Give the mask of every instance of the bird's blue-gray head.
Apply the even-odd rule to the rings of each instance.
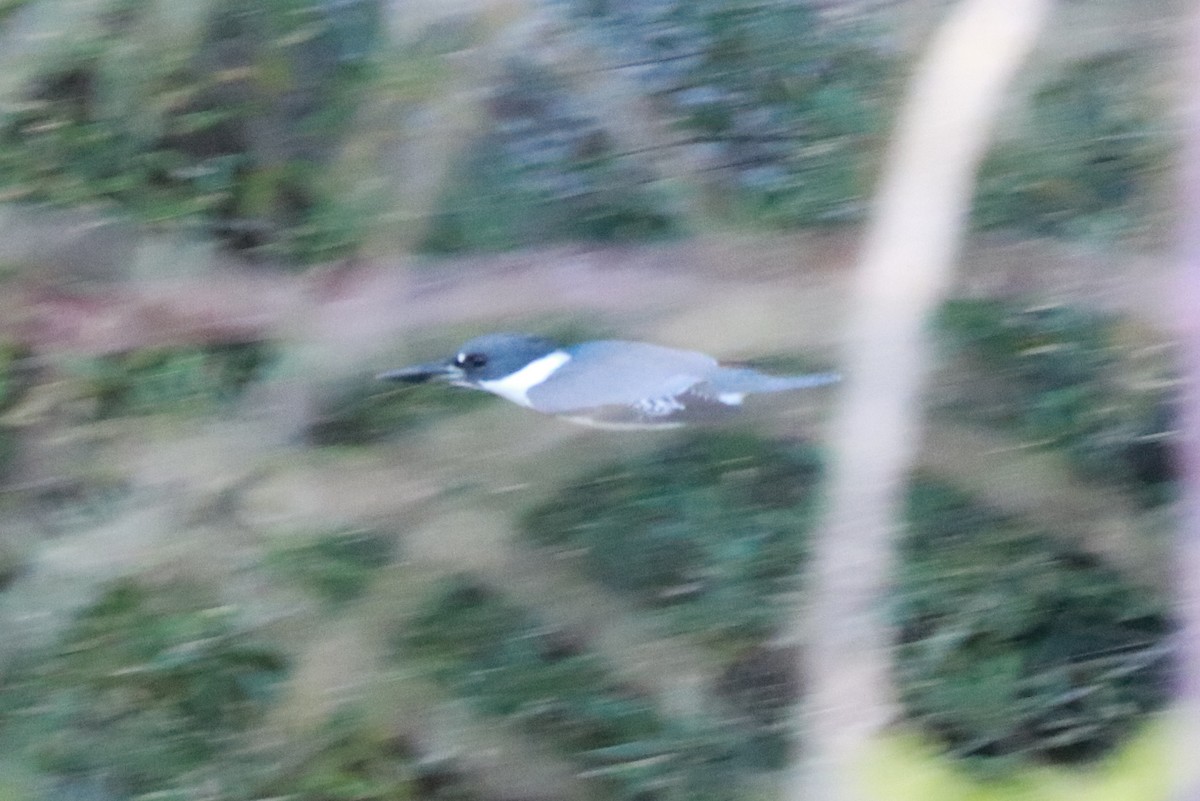
[[[494,381],[514,373],[530,363],[559,349],[554,342],[534,335],[518,333],[493,333],[471,339],[462,345],[454,355],[446,359],[381,373],[378,379],[418,383],[434,379],[473,386],[482,381]]]

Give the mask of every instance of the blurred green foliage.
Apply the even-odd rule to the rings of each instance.
[[[566,486],[527,515],[522,528],[533,542],[573,555],[588,576],[667,616],[675,628],[716,640],[745,643],[765,638],[780,625],[788,607],[781,594],[797,587],[806,548],[806,536],[813,522],[822,470],[817,450],[808,444],[779,443],[737,431],[708,431],[682,439],[660,451],[608,466]]]
[[[418,792],[415,761],[402,741],[374,732],[363,720],[343,717],[331,722],[328,740],[318,752],[308,757],[293,776],[281,782],[288,798],[294,798],[298,801],[407,801],[425,797]]]
[[[307,441],[315,446],[360,445],[375,443],[396,435],[415,430],[450,415],[461,414],[477,408],[488,401],[490,396],[482,392],[469,391],[440,384],[415,386],[377,381],[373,376],[363,375],[330,393],[320,402],[306,430]]]
[[[149,348],[93,358],[77,366],[84,380],[84,395],[95,400],[95,417],[104,418],[175,411],[209,411],[216,405],[236,399],[249,384],[259,378],[275,357],[272,346],[265,342],[235,342],[200,346]]]
[[[7,426],[0,425],[0,483],[11,474],[18,450],[18,441],[16,432]]]
[[[12,15],[23,7],[29,4],[33,0],[0,0],[0,25],[3,25]]]
[[[1,537],[0,542],[0,592],[4,591],[25,572],[29,559],[29,548],[24,546],[20,543],[13,541],[8,537]]]
[[[939,322],[957,359],[955,380],[961,396],[954,401],[954,410],[993,425],[1002,426],[1044,447],[1062,449],[1085,476],[1127,487],[1140,504],[1153,505],[1170,499],[1176,472],[1174,403],[1165,356],[1157,351],[1149,361],[1118,337],[1118,320],[1079,307],[1064,305],[1029,307],[1006,301],[973,299],[948,302],[942,309]]]
[[[72,22],[72,36],[51,37],[22,93],[0,116],[0,192],[6,199],[130,212],[136,219],[196,229],[249,256],[298,264],[354,255],[386,217],[389,190],[374,188],[388,138],[401,134],[409,100],[426,100],[439,90],[448,54],[471,46],[480,23],[449,16],[397,48],[387,49],[383,0],[278,0],[249,4],[226,0],[198,0],[200,10],[183,14],[171,4],[97,0],[97,9]],[[556,240],[629,241],[669,236],[686,228],[687,185],[701,186],[704,211],[751,225],[798,226],[860,219],[865,208],[895,97],[888,79],[905,71],[890,50],[884,14],[827,14],[821,3],[752,0],[553,0],[582,36],[609,54],[609,65],[682,132],[678,141],[648,147],[603,109],[586,84],[542,65],[537,55],[512,61],[497,78],[488,105],[487,127],[445,183],[419,248],[432,254],[510,248]],[[1138,58],[1121,52],[1074,65],[1034,96],[1025,125],[997,145],[983,167],[974,210],[977,225],[1068,235],[1125,232],[1144,218],[1146,191],[1163,171],[1169,149]],[[0,20],[23,14],[28,2],[0,2]]]
[[[30,0],[0,0],[0,21],[30,2]]]
[[[17,345],[0,340],[0,415],[12,407],[26,387],[27,382],[22,379],[19,366],[23,351]],[[17,431],[11,426],[0,422],[0,481],[4,480],[12,468],[17,452]]]
[[[387,533],[365,530],[353,529],[326,534],[297,543],[286,542],[275,548],[268,557],[268,566],[305,586],[327,603],[336,606],[352,601],[362,596],[375,572],[391,563],[395,537]]]
[[[45,533],[51,537],[81,532],[111,521],[128,509],[132,487],[126,477],[102,464],[97,464],[97,455],[84,453],[77,460],[73,459],[69,470],[55,480],[30,489],[24,496],[29,511],[33,514]]]
[[[227,246],[250,255],[302,262],[333,259],[352,250],[360,234],[358,217],[331,193],[333,160],[350,127],[369,80],[382,20],[380,0],[327,3],[310,0],[270,0],[254,4],[214,0],[203,4],[204,29],[199,36],[180,35],[176,12],[164,4],[112,1],[96,19],[72,20],[86,35],[63,37],[64,45],[48,46],[42,69],[28,85],[21,101],[0,118],[0,184],[9,198],[60,205],[116,205],[142,219],[188,225],[216,236]]]
[[[821,17],[815,3],[710,0],[644,0],[616,3],[599,0],[560,0],[572,16],[590,26],[651,97],[691,135],[686,147],[712,178],[715,197],[735,197],[732,213],[750,221],[781,225],[799,225],[857,219],[864,210],[878,139],[885,126],[886,76],[896,70],[876,45],[861,12],[838,24]]]
[[[1121,744],[1148,714],[1164,707],[1170,696],[1172,626],[1164,601],[1148,589],[1135,587],[1091,556],[1071,549],[984,506],[946,484],[923,477],[912,488],[893,603],[898,636],[895,673],[906,714],[954,755],[990,772],[1032,763],[1070,763],[1099,758]]]
[[[535,735],[576,764],[582,776],[599,782],[618,799],[727,799],[739,797],[737,780],[749,768],[762,766],[757,742],[713,715],[684,722],[663,718],[647,694],[616,679],[595,654],[570,632],[549,626],[473,579],[461,576],[439,589],[398,640],[399,652],[431,661],[436,678],[488,714],[501,717]]]
[[[513,62],[488,103],[490,128],[475,144],[452,179],[433,216],[421,250],[433,253],[506,249],[562,239],[604,241],[640,240],[662,236],[677,228],[663,196],[652,188],[653,174],[645,161],[620,152],[617,139],[605,128],[605,121],[593,116],[564,82],[547,70],[527,62]]]
[[[286,657],[237,623],[236,610],[214,604],[206,591],[192,584],[153,586],[124,579],[108,586],[94,603],[80,612],[53,652],[29,661],[23,672],[6,674],[3,689],[5,713],[0,729],[6,741],[30,755],[45,772],[66,786],[91,787],[104,798],[149,797],[193,797],[204,788],[224,786],[221,763],[249,745],[249,732],[262,717],[287,672]]]
[[[407,737],[368,721],[369,716],[351,708],[337,713],[319,733],[320,743],[313,753],[305,754],[303,761],[274,780],[267,791],[295,801],[474,801],[480,797],[475,789],[479,782],[469,782],[453,759],[423,754]],[[288,753],[294,764],[297,753]]]
[[[1138,54],[1127,52],[1107,55],[1070,66],[1063,76],[1036,92],[1026,125],[1018,134],[998,143],[981,167],[974,208],[975,224],[983,228],[1012,227],[1039,234],[1111,236],[1135,229],[1147,215],[1147,192],[1167,169],[1170,142],[1164,132],[1163,110],[1154,108],[1146,86],[1152,85]]]
[[[800,699],[802,691],[799,675],[800,655],[797,649],[763,644],[743,649],[725,666],[714,687],[714,695],[717,700],[723,727],[732,738],[744,738],[744,750],[753,757],[747,761],[757,767],[772,769],[785,769],[794,755],[793,708]]]
[[[0,412],[12,406],[16,399],[18,388],[17,376],[15,375],[17,364],[20,354],[20,349],[12,343],[0,341]]]

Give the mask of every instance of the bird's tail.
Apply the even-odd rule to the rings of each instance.
[[[782,376],[768,375],[749,368],[726,368],[712,383],[719,392],[734,394],[746,394],[776,392],[816,388],[836,383],[841,380],[840,374],[832,372],[814,373],[800,375]]]

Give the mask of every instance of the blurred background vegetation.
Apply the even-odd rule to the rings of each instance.
[[[721,343],[721,355],[808,368],[837,344],[823,282],[841,286],[805,255],[858,232],[904,83],[946,3],[689,0],[386,3],[381,0],[0,0],[0,301],[0,799],[674,799],[778,797],[779,772],[803,746],[786,724],[805,692],[794,651],[780,644],[784,615],[804,600],[807,538],[821,507],[823,401],[735,429],[651,438],[579,433],[472,394],[376,385],[373,369],[432,354],[485,327],[525,327],[575,340],[620,331]],[[1172,618],[1161,588],[1174,494],[1175,372],[1154,302],[1116,302],[1152,283],[1171,219],[1164,187],[1173,149],[1170,4],[1109,0],[1065,4],[1022,81],[979,175],[972,240],[1010,255],[997,275],[971,272],[933,327],[939,350],[927,454],[912,484],[893,595],[894,670],[907,730],[976,786],[997,788],[1027,770],[1095,771],[1132,747],[1170,698]],[[585,313],[525,300],[577,284],[598,301]],[[360,278],[361,269],[404,275],[403,292]],[[1164,756],[1153,749],[1130,771],[1158,777]],[[598,273],[571,266],[582,252],[612,259]],[[230,274],[255,281],[205,300]],[[1157,798],[1159,777],[1120,798]],[[649,254],[624,289],[628,253]],[[462,304],[453,284],[499,305]],[[772,241],[802,256],[772,265]],[[568,264],[532,272],[522,260]]]

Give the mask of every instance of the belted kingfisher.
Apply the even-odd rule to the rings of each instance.
[[[706,354],[644,343],[615,340],[591,341],[564,347],[542,337],[517,333],[494,333],[468,340],[453,357],[378,374],[377,379],[415,383],[436,379],[466,387],[484,390],[527,408],[583,424],[608,428],[664,428],[709,420],[736,410],[747,395],[820,387],[840,380],[835,372],[775,377],[746,367],[725,366]]]

